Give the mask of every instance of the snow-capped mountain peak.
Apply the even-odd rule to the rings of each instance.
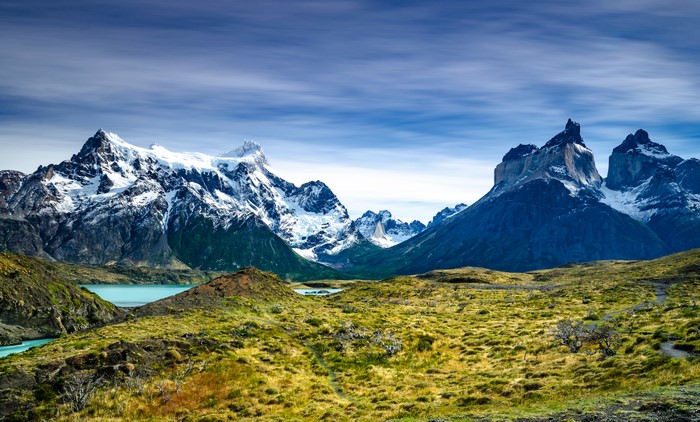
[[[359,218],[355,221],[355,225],[360,234],[367,240],[376,245],[384,248],[396,245],[410,238],[426,229],[424,224],[416,220],[410,223],[406,223],[398,219],[394,219],[391,213],[386,210],[382,210],[377,213],[371,211],[367,211]]]
[[[633,154],[637,153],[657,158],[667,158],[671,156],[664,145],[651,141],[647,132],[640,128],[635,134],[629,134],[621,144],[612,151],[615,153],[620,153]]]
[[[100,129],[95,135],[88,139],[79,152],[69,160],[40,169],[40,184],[28,185],[25,189],[33,191],[38,200],[26,201],[27,195],[14,196],[13,211],[23,215],[33,212],[55,214],[75,213],[79,214],[89,212],[97,207],[108,209],[117,209],[122,206],[141,208],[152,207],[159,210],[159,225],[165,229],[178,208],[189,206],[190,212],[200,206],[198,213],[207,217],[215,227],[228,227],[237,221],[253,218],[261,222],[305,257],[315,259],[319,252],[339,251],[357,241],[358,235],[345,208],[323,182],[310,182],[298,187],[273,173],[259,144],[249,141],[225,156],[215,156],[194,152],[173,152],[159,145],[143,148],[128,143],[115,134]]]
[[[549,180],[555,180],[563,184],[569,191],[572,196],[576,196],[582,190],[595,190],[600,184],[602,180],[595,166],[592,152],[585,145],[580,133],[580,125],[569,118],[563,131],[553,137],[541,148],[534,145],[525,145],[521,144],[509,151],[494,171],[494,188],[481,201],[498,196],[505,192],[519,187],[531,181],[540,179]]]
[[[255,162],[261,165],[270,165],[265,155],[261,146],[257,142],[247,139],[246,139],[242,145],[222,155],[222,157],[242,158],[248,156],[252,156]]]

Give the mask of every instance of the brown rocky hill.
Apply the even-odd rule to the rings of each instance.
[[[262,271],[254,267],[246,267],[241,270],[218,277],[208,282],[176,295],[145,305],[134,310],[136,314],[141,316],[165,314],[172,310],[217,307],[224,305],[231,298],[240,297],[256,299],[265,302],[275,302],[300,300],[301,296],[292,290],[292,284],[282,280],[274,273]]]

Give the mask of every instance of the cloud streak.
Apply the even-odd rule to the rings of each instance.
[[[599,167],[604,173],[608,154],[628,133],[645,126],[654,138],[667,141],[677,155],[698,156],[700,101],[699,6],[690,1],[596,2],[585,3],[497,1],[487,5],[453,1],[383,3],[368,1],[260,1],[253,3],[214,1],[73,2],[72,8],[54,2],[32,0],[0,7],[0,97],[0,139],[6,146],[42,127],[47,147],[68,156],[100,125],[139,145],[156,141],[174,150],[202,149],[209,153],[227,150],[249,137],[261,142],[273,161],[300,181],[334,178],[321,172],[342,166],[344,178],[379,182],[389,205],[409,210],[426,190],[435,196],[428,202],[444,206],[476,199],[491,182],[491,171],[508,149],[524,141],[541,145],[558,131],[569,116],[581,122],[587,143],[597,155]],[[373,194],[336,178],[350,209],[379,204],[381,196],[363,202]],[[0,158],[0,168],[24,163],[24,169],[36,167],[39,156],[24,158],[21,148],[3,148],[15,155]],[[441,168],[438,163],[455,159],[468,160],[458,166]],[[406,211],[404,219],[427,213]],[[410,169],[403,162],[425,162]],[[465,168],[479,169],[485,173],[465,172]],[[408,180],[416,189],[404,188]]]

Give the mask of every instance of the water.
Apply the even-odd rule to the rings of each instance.
[[[0,358],[5,357],[11,354],[22,352],[32,347],[38,346],[49,342],[54,340],[52,337],[47,339],[31,340],[24,341],[21,345],[4,346],[0,347]]]
[[[326,296],[332,294],[337,293],[343,290],[339,288],[298,288],[293,290],[303,295],[310,296]]]
[[[183,292],[195,286],[192,285],[95,285],[80,285],[83,287],[97,294],[103,299],[108,301],[119,307],[133,307],[140,306]]]
[[[134,307],[139,306],[174,295],[194,287],[193,285],[80,285],[83,287],[97,294],[103,299],[108,301],[120,307]],[[22,352],[32,347],[47,343],[54,339],[41,339],[39,340],[24,341],[21,345],[0,347],[0,357],[4,357],[10,354]],[[311,296],[324,296],[339,292],[343,289],[325,288],[300,288],[294,290],[298,293]]]

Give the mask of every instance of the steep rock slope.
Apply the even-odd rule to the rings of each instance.
[[[326,185],[321,182],[310,182],[298,187],[280,178],[273,173],[260,147],[251,142],[219,158],[197,153],[174,153],[158,146],[145,149],[128,144],[117,136],[100,130],[70,160],[40,168],[29,176],[5,172],[0,176],[2,199],[0,203],[0,245],[6,249],[35,255],[45,254],[59,260],[83,263],[100,264],[118,261],[140,264],[196,267],[225,270],[253,265],[282,274],[301,274],[326,270],[300,258],[289,247],[308,258],[315,258],[318,253],[334,253],[357,241],[357,232],[345,209]]]
[[[605,195],[602,201],[644,223],[658,234],[674,251],[678,251],[700,247],[700,160],[692,158],[687,160],[672,154],[661,144],[651,141],[647,132],[640,129],[635,134],[631,134],[614,150],[609,158],[609,173],[602,190]]]
[[[417,219],[409,223],[393,218],[391,213],[385,209],[376,213],[369,211],[365,212],[361,217],[354,221],[355,225],[362,236],[375,245],[386,248],[402,242],[410,238],[423,231],[427,227]]]
[[[381,275],[391,273],[419,273],[438,268],[477,266],[517,272],[560,265],[571,261],[589,261],[599,259],[654,259],[671,251],[659,237],[645,225],[599,201],[604,196],[600,189],[602,179],[595,168],[592,151],[588,150],[580,134],[580,125],[569,120],[564,131],[554,137],[541,148],[532,145],[521,145],[508,151],[494,172],[494,188],[469,208],[397,246],[356,259],[360,273]],[[380,274],[375,269],[383,267]]]

